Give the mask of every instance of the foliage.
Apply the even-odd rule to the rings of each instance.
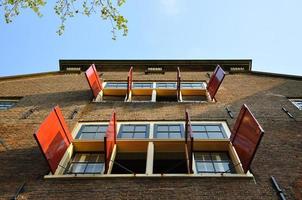
[[[55,13],[60,19],[61,22],[58,28],[57,33],[60,35],[62,35],[65,29],[65,25],[68,18],[76,17],[74,16],[81,14],[89,17],[93,14],[99,14],[102,19],[110,21],[112,28],[112,39],[116,40],[116,31],[122,31],[124,37],[128,34],[127,20],[120,14],[117,8],[122,6],[125,2],[125,0],[57,0],[54,7]],[[20,14],[20,9],[29,8],[40,17],[42,16],[40,9],[46,5],[46,0],[0,0],[0,7],[3,7],[4,16],[6,23],[11,23],[13,18]]]

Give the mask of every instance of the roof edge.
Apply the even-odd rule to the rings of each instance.
[[[62,74],[66,74],[66,72],[58,71],[50,71],[52,72],[47,72],[35,73],[25,74],[9,76],[0,77],[0,81],[13,80],[17,79],[32,78],[40,77],[44,76],[53,75]],[[80,72],[73,71],[68,72],[71,73],[78,73]]]
[[[296,75],[284,74],[276,73],[268,72],[256,71],[252,71],[248,73],[261,76],[268,76],[273,77],[286,78],[298,80],[302,80],[302,76]]]
[[[76,60],[61,59],[59,61],[60,71],[66,71],[78,69],[78,70],[83,71],[87,70],[91,64],[95,64],[98,69],[103,69],[107,68],[108,69],[112,66],[117,66],[121,69],[125,69],[129,70],[130,66],[134,66],[136,68],[146,69],[146,67],[155,66],[162,66],[173,71],[175,67],[183,65],[190,66],[191,69],[196,69],[206,71],[210,70],[214,70],[217,64],[218,64],[227,71],[231,71],[231,68],[242,68],[243,71],[252,71],[252,59],[105,59],[101,60],[87,59],[74,59]]]

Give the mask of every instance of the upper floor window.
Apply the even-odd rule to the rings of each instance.
[[[156,83],[156,88],[176,88],[176,83],[170,82],[167,82],[163,83]]]
[[[184,134],[184,129],[183,124],[155,124],[154,127],[154,138],[172,138],[170,139],[178,138],[182,138]]]
[[[5,100],[0,100],[0,110],[7,110],[11,108],[16,105],[17,101]]]
[[[226,135],[222,126],[220,125],[222,124],[212,124],[214,125],[206,124],[192,124],[192,129],[193,137],[197,139],[221,139],[226,138]]]
[[[119,82],[107,82],[105,86],[105,88],[127,88],[127,83]]]
[[[72,174],[99,174],[103,172],[104,164],[104,155],[99,153],[75,153],[75,154],[71,160],[67,169],[67,172],[65,173]]]
[[[235,168],[234,170],[233,164],[227,152],[195,152],[194,155],[196,166],[197,172],[200,173],[235,173]]]
[[[108,125],[82,125],[82,126],[76,137],[76,139],[103,139],[106,133],[106,132]]]
[[[192,89],[197,88],[198,89],[205,88],[204,84],[202,83],[196,83],[193,82],[189,83],[181,83],[181,85],[180,85],[182,89]]]
[[[300,110],[302,110],[302,99],[290,99],[291,102]]]
[[[149,138],[149,125],[145,124],[122,124],[120,127],[118,135],[118,138]]]
[[[135,82],[137,83],[133,83],[133,88],[152,88],[153,84],[154,83],[145,83]]]

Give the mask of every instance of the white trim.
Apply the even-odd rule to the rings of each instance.
[[[146,174],[80,174],[74,175],[76,174],[56,175],[45,175],[44,178],[47,179],[93,179],[114,178],[127,178],[134,177],[132,178],[139,177],[143,177],[158,178],[167,177],[172,178],[170,177],[179,178],[219,178],[223,177],[228,178],[253,178],[253,175],[249,173],[245,174],[231,174],[225,173],[223,174],[219,173],[215,174],[211,173],[205,173],[201,174],[150,174],[152,175]]]
[[[296,99],[293,98],[289,99],[293,105],[299,109],[300,110],[302,110],[302,106],[300,107],[297,103],[297,102],[301,102],[302,104],[302,99]]]
[[[130,124],[139,125],[149,125],[149,138],[143,138],[137,139],[133,138],[133,139],[122,138],[118,138],[118,140],[143,140],[150,139],[161,140],[165,140],[167,139],[162,139],[154,138],[154,125],[157,124],[181,124],[185,129],[185,121],[123,121],[121,122],[117,122],[117,138],[118,136],[121,125],[126,125]],[[231,134],[231,132],[226,122],[227,121],[191,121],[192,125],[196,124],[205,125],[209,124],[210,125],[221,125],[225,134],[226,134],[227,138],[213,139],[197,139],[197,138],[194,140],[216,141],[225,140],[230,138]],[[78,122],[72,132],[72,137],[75,139],[82,125],[107,125],[110,123],[108,122]],[[178,138],[180,139],[176,139],[176,140],[180,140],[184,138]],[[167,138],[170,141],[174,139],[171,139]]]

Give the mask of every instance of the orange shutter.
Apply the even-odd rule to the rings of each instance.
[[[225,76],[225,73],[222,68],[218,65],[217,66],[209,81],[207,88],[207,89],[212,100],[213,100],[223,80]]]
[[[93,63],[85,73],[87,80],[92,91],[95,98],[98,96],[99,92],[103,89],[102,84],[97,73],[97,71],[94,64]]]
[[[72,140],[72,138],[64,119],[60,109],[57,105],[40,126],[38,130],[34,135],[34,139],[35,138],[47,162],[52,173],[54,174],[63,156],[70,144]]]
[[[242,107],[238,116],[230,138],[233,145],[238,155],[245,173],[249,170],[251,164],[261,140],[264,133],[264,131],[260,125],[247,106],[244,104]]]

